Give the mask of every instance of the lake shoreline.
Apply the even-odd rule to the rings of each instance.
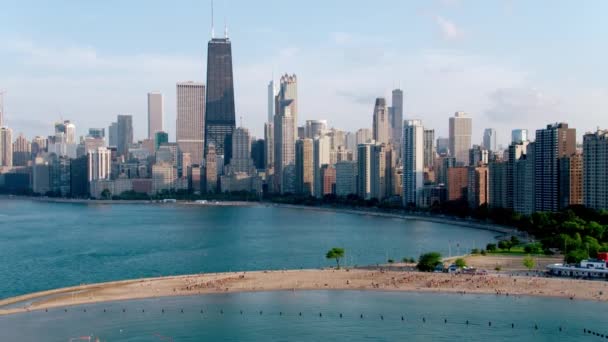
[[[319,269],[300,270],[233,272],[189,275],[136,279],[76,286],[34,293],[6,299],[0,301],[0,316],[32,311],[66,307],[78,305],[151,298],[199,295],[223,293],[289,291],[334,290],[391,291],[428,293],[477,294],[509,296],[538,296],[581,300],[608,301],[608,283],[601,281],[579,280],[574,279],[519,276],[504,274],[469,275],[463,274],[429,273],[380,269]]]

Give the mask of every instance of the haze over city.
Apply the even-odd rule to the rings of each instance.
[[[267,82],[286,72],[297,74],[299,83],[299,126],[307,119],[327,119],[330,126],[351,131],[370,126],[375,97],[389,97],[393,88],[404,89],[404,119],[420,118],[440,136],[447,136],[447,120],[455,111],[464,110],[474,119],[473,142],[480,143],[484,127],[496,127],[499,144],[508,145],[512,128],[527,128],[532,131],[550,122],[565,121],[577,128],[579,138],[585,132],[608,126],[608,90],[603,82],[608,78],[604,66],[606,58],[604,15],[608,9],[606,2],[542,2],[509,1],[479,2],[450,0],[427,2],[386,1],[353,3],[348,1],[292,3],[286,11],[280,1],[219,1],[215,2],[215,32],[223,37],[225,23],[233,45],[236,117],[258,137],[262,137],[266,111]],[[78,135],[85,135],[87,127],[107,127],[117,114],[133,114],[136,140],[146,136],[147,104],[146,93],[160,90],[165,96],[165,127],[173,140],[175,132],[175,84],[184,80],[205,82],[206,43],[211,36],[210,2],[182,1],[177,3],[112,1],[101,4],[60,1],[51,5],[39,0],[3,5],[1,13],[0,88],[5,89],[5,121],[14,131],[31,137],[52,132],[53,124],[63,118],[75,121]]]

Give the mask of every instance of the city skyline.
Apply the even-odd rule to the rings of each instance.
[[[239,20],[253,5],[246,3],[230,6],[226,2],[216,1],[216,13],[225,16],[235,45],[235,73],[236,113],[256,137],[263,137],[263,123],[266,119],[266,86],[273,73],[293,72],[301,76],[298,126],[308,119],[327,119],[331,126],[350,131],[369,127],[368,115],[376,97],[389,98],[392,88],[404,89],[404,119],[423,119],[425,126],[437,129],[436,136],[448,136],[445,118],[455,111],[464,110],[474,119],[473,143],[480,143],[483,127],[497,128],[498,144],[507,145],[511,128],[535,129],[553,121],[566,121],[579,130],[578,142],[584,132],[608,125],[602,113],[607,89],[596,81],[602,72],[591,74],[581,59],[560,59],[537,68],[538,58],[533,53],[529,59],[515,56],[492,44],[485,49],[488,37],[481,34],[475,20],[467,21],[470,4],[451,1],[420,5],[395,5],[414,20],[408,22],[422,34],[413,38],[403,25],[390,24],[385,28],[365,28],[370,32],[361,32],[353,24],[367,5],[363,4],[349,13],[352,18],[332,27],[326,17],[338,9],[328,4],[316,31],[302,33],[299,18],[289,30],[291,39],[284,41],[284,34],[275,30],[285,19],[281,18],[265,23]],[[134,10],[128,6],[117,16],[118,28],[88,35],[68,31],[69,24],[59,25],[45,35],[50,39],[43,39],[33,30],[22,25],[10,25],[13,32],[6,32],[5,63],[0,68],[7,77],[1,87],[7,90],[5,124],[29,137],[44,133],[39,129],[63,118],[77,122],[78,135],[85,135],[87,127],[107,127],[112,118],[121,113],[132,113],[136,138],[144,138],[146,126],[146,93],[159,89],[166,97],[167,132],[175,132],[175,96],[172,88],[177,81],[204,81],[205,74],[203,42],[210,37],[209,4],[184,3],[174,9],[186,19],[196,14],[184,13],[187,7],[196,13],[197,27],[190,32],[172,29],[162,35],[181,34],[177,41],[151,45],[151,38],[142,39],[138,30],[129,34],[140,38],[127,47],[124,42],[112,43],[110,37],[117,34],[124,15]],[[492,5],[485,5],[492,15],[508,11],[524,15],[522,26],[530,25],[529,18],[541,9],[514,2],[509,10]],[[0,15],[9,25],[20,14],[25,23],[41,19],[34,28],[45,23],[38,13],[25,14],[10,6]],[[508,35],[507,24],[516,19],[507,16],[491,29],[494,34]],[[96,6],[81,5],[69,9],[77,22]],[[579,85],[576,92],[553,91],[541,83]],[[556,17],[565,16],[572,5],[564,3],[549,10]],[[90,107],[92,96],[104,96],[113,101]],[[514,65],[501,65],[486,57],[502,55]],[[402,54],[394,47],[406,40],[413,52]],[[142,29],[148,28],[147,19],[159,14],[153,9],[143,15]],[[328,67],[314,68],[317,58],[312,52],[322,55]],[[549,28],[536,27],[535,35],[552,37]],[[606,4],[597,3],[580,11],[597,12]],[[52,90],[35,91],[51,80],[57,81]],[[583,76],[575,82],[566,82],[572,70]],[[576,29],[577,34],[592,34],[589,25]],[[152,69],[161,76],[138,77]],[[253,10],[272,10],[272,6],[263,3]],[[575,43],[585,47],[593,42],[589,38]],[[131,76],[117,82],[117,72]],[[14,66],[15,57],[21,57],[24,65]],[[375,56],[364,52],[379,49],[383,52]],[[109,14],[102,6],[99,18]],[[90,81],[104,75],[94,87]],[[253,48],[254,35],[261,47]],[[99,27],[98,19],[91,22],[93,28]],[[406,62],[395,63],[397,54]],[[579,97],[582,90],[587,91],[587,97]],[[531,49],[528,43],[521,42],[524,48]],[[525,128],[515,120],[525,121]],[[554,81],[563,74],[566,79]],[[524,56],[534,51],[523,50]],[[433,101],[439,95],[443,101]],[[344,66],[335,67],[340,60]]]

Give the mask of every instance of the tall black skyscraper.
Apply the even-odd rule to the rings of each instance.
[[[214,144],[217,155],[224,155],[224,163],[228,165],[231,155],[231,135],[235,128],[235,110],[231,43],[226,33],[224,38],[212,38],[208,44],[207,69],[207,89],[205,117],[205,156],[206,156],[209,144]]]

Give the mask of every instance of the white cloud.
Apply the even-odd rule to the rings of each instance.
[[[446,40],[452,41],[462,39],[464,36],[464,31],[460,28],[453,22],[439,15],[435,15],[435,22],[439,27],[442,37]]]

